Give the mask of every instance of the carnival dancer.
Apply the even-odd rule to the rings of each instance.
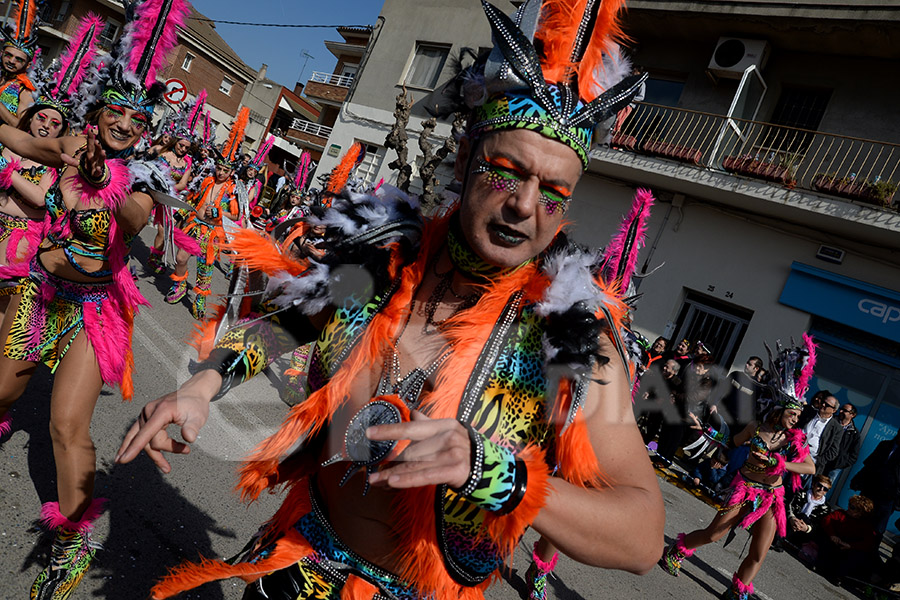
[[[23,114],[33,102],[35,86],[26,73],[34,58],[37,48],[37,30],[39,22],[37,14],[37,0],[18,0],[11,22],[0,29],[0,35],[4,40],[3,50],[0,56],[0,119],[6,124],[17,126]]]
[[[184,233],[196,240],[202,252],[197,258],[197,270],[194,301],[191,308],[192,315],[199,320],[204,317],[207,298],[210,294],[213,268],[220,251],[220,247],[226,240],[222,217],[238,220],[241,212],[235,189],[234,173],[236,164],[240,158],[240,150],[250,110],[244,107],[235,122],[221,154],[217,157],[214,175],[205,179],[197,192],[190,195],[186,200],[196,208],[187,218],[183,227]],[[188,261],[191,255],[184,249],[179,249],[176,255],[175,271],[170,277],[174,283],[164,298],[168,304],[177,304],[187,295]]]
[[[169,439],[163,428],[177,422],[189,444],[207,419],[210,400],[264,368],[277,355],[319,335],[307,380],[312,394],[293,409],[279,432],[260,445],[240,472],[243,498],[252,499],[271,486],[285,486],[286,500],[237,564],[212,561],[179,567],[153,590],[153,598],[167,598],[211,580],[238,575],[250,583],[243,598],[479,598],[529,525],[570,556],[596,566],[646,572],[659,557],[664,516],[660,491],[633,417],[630,396],[633,372],[622,341],[622,289],[598,276],[602,256],[571,244],[561,227],[576,185],[588,163],[593,127],[629,102],[641,78],[619,81],[605,57],[616,52],[608,36],[619,33],[615,18],[622,4],[566,1],[527,1],[514,20],[484,1],[498,47],[483,76],[468,72],[466,98],[477,99],[454,166],[463,188],[459,210],[446,219],[422,222],[414,200],[384,184],[375,194],[336,195],[322,219],[332,263],[290,261],[258,232],[245,231],[232,243],[241,263],[268,271],[273,295],[265,305],[284,310],[226,331],[197,374],[177,392],[148,404],[121,446],[117,462],[130,462],[143,448],[165,472],[170,468],[161,451],[187,452],[187,445]],[[330,268],[340,262],[360,264],[370,273],[371,290],[352,297],[330,296]]]
[[[239,182],[246,190],[249,208],[252,214],[258,205],[262,195],[262,182],[258,177],[266,165],[266,159],[274,143],[275,137],[270,134],[261,145],[249,164],[241,170]]]
[[[92,86],[79,88],[75,102],[87,104],[85,135],[40,139],[7,125],[0,126],[0,143],[22,156],[62,171],[45,198],[48,232],[32,262],[0,268],[5,284],[17,286],[0,331],[4,345],[0,366],[0,414],[4,415],[23,391],[38,362],[46,363],[56,375],[50,400],[50,432],[56,466],[58,500],[43,505],[42,520],[56,534],[48,564],[38,575],[31,589],[31,599],[67,599],[83,577],[98,548],[89,535],[104,501],[94,498],[95,452],[90,433],[91,417],[103,384],[120,386],[124,399],[133,397],[131,335],[135,310],[148,302],[140,295],[127,268],[128,243],[146,224],[153,202],[148,193],[153,185],[165,184],[165,176],[144,165],[125,161],[150,125],[151,114],[164,89],[156,83],[156,74],[176,40],[175,29],[183,23],[189,7],[182,1],[147,0],[135,8],[114,54],[100,71],[89,70],[79,51],[62,62],[65,73],[76,81],[89,74]],[[96,41],[103,28],[78,29]]]
[[[812,339],[804,333],[802,347],[779,348],[777,360],[769,353],[769,379],[763,393],[774,407],[760,420],[752,422],[732,440],[735,446],[750,444],[750,455],[732,482],[725,502],[712,522],[704,529],[678,534],[676,542],[665,551],[660,564],[672,575],[678,576],[684,559],[693,555],[699,547],[717,541],[733,528],[739,526],[750,530],[751,540],[749,553],[733,576],[732,583],[725,596],[728,600],[745,600],[754,592],[753,582],[776,535],[783,538],[786,534],[786,513],[784,499],[784,479],[789,477],[795,491],[800,488],[800,475],[815,473],[815,465],[810,455],[803,432],[795,427],[804,404],[804,399],[815,365],[815,346]],[[716,440],[717,432],[708,430],[707,434]]]
[[[169,125],[170,141],[160,149],[157,159],[167,167],[174,184],[174,190],[180,194],[184,193],[193,177],[192,158],[189,152],[196,139],[195,130],[202,116],[207,94],[205,88],[198,95],[194,102],[175,115]],[[165,268],[166,231],[174,229],[174,217],[172,208],[164,205],[157,205],[156,210],[157,234],[150,249],[147,265],[148,270],[154,274],[161,274]]]

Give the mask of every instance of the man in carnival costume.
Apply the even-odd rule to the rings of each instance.
[[[40,520],[52,531],[54,539],[48,562],[31,585],[31,600],[66,600],[78,585],[99,549],[90,534],[105,500],[93,497],[97,459],[89,425],[104,386],[119,386],[124,400],[132,399],[132,335],[135,312],[148,303],[138,290],[127,266],[130,242],[146,224],[157,194],[172,194],[167,173],[133,159],[134,149],[150,126],[153,111],[164,90],[155,77],[176,42],[177,27],[182,26],[189,9],[185,0],[145,0],[136,3],[126,2],[126,28],[113,53],[99,69],[89,64],[103,27],[101,20],[89,16],[77,30],[62,58],[52,91],[57,100],[70,99],[87,122],[82,134],[59,137],[37,137],[7,125],[0,125],[0,142],[18,155],[59,170],[59,175],[43,197],[47,212],[40,249],[31,261],[0,267],[4,287],[16,288],[0,329],[6,333],[0,358],[0,419],[22,394],[38,363],[45,363],[55,375],[48,410],[58,499],[43,504]]]
[[[18,0],[11,23],[0,28],[0,35],[4,40],[2,52],[0,56],[0,119],[7,124],[16,126],[25,110],[32,104],[35,86],[26,74],[35,56],[37,49],[37,31],[38,27],[37,0]]]
[[[195,297],[191,310],[194,317],[199,320],[204,316],[207,296],[211,293],[212,272],[222,244],[226,241],[223,225],[223,216],[237,221],[241,213],[235,187],[234,172],[240,159],[240,150],[249,116],[249,109],[245,106],[239,113],[221,153],[217,156],[214,174],[203,180],[198,190],[190,195],[186,201],[196,208],[187,218],[183,227],[184,233],[198,241],[201,251],[197,258],[197,279],[194,287]],[[175,272],[170,276],[174,283],[165,297],[166,303],[177,304],[187,293],[188,260],[191,254],[186,250],[179,249],[176,258]]]
[[[620,265],[633,265],[632,242],[605,255],[577,248],[560,229],[575,187],[588,163],[593,127],[626,105],[639,86],[638,76],[619,82],[626,69],[615,68],[618,2],[528,0],[512,19],[484,1],[496,46],[483,75],[469,73],[466,97],[476,99],[455,165],[463,189],[459,209],[444,219],[423,221],[413,200],[385,185],[374,195],[345,193],[334,198],[322,217],[309,220],[326,226],[327,251],[322,260],[294,261],[254,231],[243,232],[232,244],[241,265],[269,272],[268,319],[249,313],[244,324],[225,330],[196,375],[178,391],[148,404],[122,444],[117,461],[128,462],[144,449],[164,472],[171,469],[161,452],[188,452],[188,445],[169,438],[163,428],[179,423],[186,443],[194,442],[207,417],[210,401],[257,373],[276,356],[318,336],[308,375],[309,398],[294,407],[279,432],[261,444],[241,470],[242,497],[251,501],[268,488],[284,486],[288,497],[236,564],[212,561],[179,567],[153,590],[153,598],[167,598],[211,580],[239,576],[249,583],[244,598],[480,598],[529,525],[575,560],[602,567],[646,573],[662,552],[663,505],[659,488],[633,417],[631,393],[634,368],[623,343],[624,304]],[[369,274],[372,288],[348,298],[328,287],[333,267],[357,263]]]

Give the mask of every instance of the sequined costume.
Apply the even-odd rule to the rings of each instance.
[[[746,478],[742,473],[738,471],[727,493],[726,500],[718,512],[725,513],[751,506],[751,510],[740,522],[741,527],[748,529],[771,509],[776,521],[777,535],[783,538],[786,534],[786,512],[784,500],[785,493],[783,483],[775,486],[756,482]],[[766,444],[759,435],[759,427],[749,443],[752,449],[760,452],[768,457],[776,457],[777,462],[803,462],[809,453],[804,434],[801,430],[794,429],[787,432],[789,443],[778,450],[769,450]],[[743,470],[748,470],[746,464]]]
[[[13,216],[0,211],[0,242],[8,241],[5,256],[0,256],[0,264],[11,264],[17,262],[29,263],[36,252],[44,231],[44,219],[35,219],[19,216]],[[22,168],[17,160],[9,161],[0,154],[0,188],[5,188],[5,192],[11,200],[21,203],[25,203],[18,191],[12,185],[12,173],[18,173],[29,183],[39,186],[44,175],[51,171],[51,176],[56,176],[56,171],[43,165],[37,165],[27,168]],[[21,249],[21,243],[24,239],[25,247]],[[0,295],[6,295],[4,291],[0,291]],[[0,151],[4,148],[0,144]]]
[[[223,226],[223,213],[234,213],[238,210],[234,181],[230,178],[218,187],[215,198],[212,196],[217,185],[214,176],[209,176],[202,182],[198,191],[190,194],[186,200],[195,207],[195,211],[189,214],[184,222],[182,229],[186,235],[196,240],[201,251],[197,258],[197,275],[195,289],[198,299],[194,304],[200,319],[205,308],[205,299],[211,292],[211,284],[213,268],[220,251],[220,246],[227,240]],[[174,283],[166,298],[167,302],[176,303],[187,293],[187,272],[182,277],[175,274],[170,276]],[[207,210],[211,206],[214,212],[212,217],[207,216]]]
[[[88,337],[97,356],[102,379],[107,385],[121,385],[125,398],[130,398],[133,363],[131,344],[134,312],[139,305],[148,304],[137,290],[130,275],[123,277],[122,270],[128,271],[123,260],[132,239],[118,231],[110,208],[71,210],[64,204],[60,185],[57,181],[47,192],[45,199],[48,215],[47,248],[62,249],[70,265],[81,274],[98,281],[82,282],[71,281],[47,272],[37,255],[28,263],[4,269],[0,274],[4,279],[18,276],[19,285],[11,288],[13,292],[21,294],[9,335],[4,345],[4,354],[11,359],[45,363],[54,371],[67,352],[74,337],[83,330]],[[92,272],[80,265],[84,258],[104,261],[110,264],[110,268]],[[111,254],[111,246],[117,249]]]
[[[20,74],[10,80],[0,84],[0,103],[10,111],[13,115],[17,115],[19,110],[21,93],[25,91],[33,92],[36,88],[26,74]]]

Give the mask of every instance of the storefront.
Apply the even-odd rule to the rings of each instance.
[[[794,262],[779,301],[783,304],[812,314],[811,331],[820,346],[815,378],[811,383],[809,396],[820,390],[829,389],[841,403],[852,403],[859,409],[854,423],[861,433],[863,440],[859,459],[854,467],[844,470],[835,483],[833,495],[839,505],[845,507],[849,497],[855,493],[849,489],[849,482],[862,466],[863,461],[881,441],[893,439],[900,426],[900,292],[867,283],[804,264]],[[897,518],[900,514],[896,512],[889,525],[889,531],[898,535]]]

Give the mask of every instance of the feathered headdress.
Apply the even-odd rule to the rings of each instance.
[[[766,344],[769,363],[769,368],[767,372],[766,392],[777,407],[788,409],[801,409],[805,403],[805,395],[813,375],[816,361],[816,346],[812,337],[804,333],[802,339],[802,345],[796,345],[792,338],[790,347],[783,347],[779,341],[776,345],[777,355],[773,356],[771,348]]]
[[[201,145],[204,148],[210,150],[214,147],[215,141],[215,128],[213,125],[211,118],[211,111],[207,110],[205,113],[204,118],[203,135]]]
[[[196,141],[197,135],[197,126],[202,118],[207,96],[207,92],[203,88],[192,103],[187,104],[172,118],[171,129],[171,133],[174,137],[192,142]]]
[[[128,21],[124,33],[115,49],[113,61],[102,70],[100,77],[100,99],[102,103],[121,106],[150,115],[162,95],[163,87],[157,80],[157,74],[168,58],[168,53],[177,44],[177,28],[183,24],[189,11],[189,3],[185,0],[126,0],[126,17]]]
[[[301,192],[305,189],[309,177],[311,162],[311,157],[310,153],[303,151],[298,162],[293,182],[291,184],[294,191]]]
[[[12,22],[0,28],[0,34],[4,39],[4,46],[13,46],[25,53],[30,59],[34,58],[37,42],[37,0],[19,0],[12,15]]]
[[[45,82],[39,84],[36,105],[49,107],[59,111],[68,122],[83,115],[78,109],[86,108],[79,98],[79,88],[88,75],[97,52],[97,43],[104,26],[103,19],[90,12],[81,21],[65,52],[61,55],[58,70],[48,76]]]
[[[231,168],[235,168],[240,160],[241,147],[243,143],[245,134],[245,130],[249,120],[250,109],[244,106],[239,112],[232,126],[228,137],[221,151],[217,157],[217,163],[227,166]]]
[[[604,281],[616,282],[621,293],[626,293],[636,268],[638,253],[644,243],[650,212],[654,199],[651,190],[641,188],[636,191],[630,212],[622,222],[619,230],[608,245],[603,264]]]
[[[333,196],[340,194],[343,190],[353,170],[361,161],[365,154],[365,150],[360,142],[354,142],[338,163],[330,173],[326,190],[326,196],[330,195]],[[326,198],[326,202],[330,204],[330,198]]]
[[[251,161],[251,165],[255,167],[257,171],[260,171],[265,163],[266,158],[274,143],[275,137],[274,135],[270,135],[263,141],[256,154]]]
[[[617,18],[624,6],[622,0],[527,0],[510,18],[486,0],[481,1],[493,32],[494,48],[483,67],[478,66],[462,74],[461,94],[474,110],[469,123],[469,135],[476,137],[486,132],[518,128],[530,129],[573,148],[587,169],[594,127],[628,104],[637,92],[645,76],[628,76],[630,65],[622,56],[616,40],[623,36]]]

